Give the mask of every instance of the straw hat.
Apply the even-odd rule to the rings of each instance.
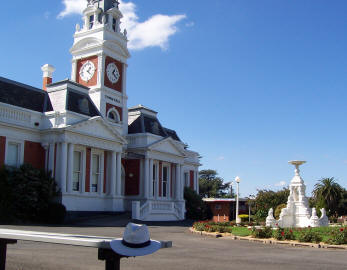
[[[135,256],[142,256],[151,254],[155,252],[162,247],[160,241],[151,240],[147,225],[133,224],[135,223],[128,223],[123,234],[123,238],[119,238],[111,241],[110,244],[112,250],[121,255],[130,257]]]

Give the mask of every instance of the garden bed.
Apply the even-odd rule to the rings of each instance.
[[[280,243],[291,242],[293,246],[312,244],[313,246],[317,245],[321,247],[332,245],[347,249],[347,227],[340,226],[338,227],[302,228],[276,228],[248,226],[236,226],[232,223],[228,222],[219,223],[206,221],[200,221],[193,224],[193,231],[203,234],[219,237],[224,236],[231,236],[237,239],[245,238],[248,239],[263,239],[263,242],[276,242]]]

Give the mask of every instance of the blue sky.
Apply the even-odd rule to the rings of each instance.
[[[293,175],[293,167],[287,164],[287,160],[300,159],[309,161],[301,169],[309,194],[318,179],[322,177],[335,177],[342,186],[347,186],[346,122],[347,108],[347,52],[346,19],[347,1],[297,0],[286,1],[270,0],[217,0],[213,1],[153,0],[142,1],[133,0],[122,3],[128,8],[126,13],[137,17],[130,19],[130,36],[141,40],[139,47],[132,45],[128,71],[128,84],[129,106],[142,104],[158,111],[160,120],[164,126],[175,129],[183,141],[189,143],[191,149],[199,151],[202,156],[203,169],[216,169],[226,182],[241,176],[241,196],[248,196],[263,188],[280,189],[284,182],[288,184]],[[75,24],[81,22],[80,16],[70,5],[74,0],[54,0],[50,1],[6,1],[2,4],[3,10],[8,10],[0,16],[1,55],[0,76],[41,87],[41,66],[47,63],[55,65],[54,82],[71,76],[71,57],[68,51],[72,44]],[[144,36],[139,36],[137,30],[147,26]],[[162,37],[164,42],[155,42]],[[64,16],[57,17],[65,11]]]

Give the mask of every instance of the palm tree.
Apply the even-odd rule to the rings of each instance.
[[[327,208],[327,210],[330,214],[331,215],[336,213],[337,211],[338,205],[341,198],[342,190],[343,190],[341,186],[337,183],[333,177],[329,178],[323,178],[319,180],[317,184],[315,184],[313,192],[313,196],[318,204],[320,202],[324,202],[324,203]]]

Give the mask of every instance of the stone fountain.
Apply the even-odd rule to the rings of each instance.
[[[295,174],[289,186],[290,194],[288,198],[287,205],[286,207],[282,209],[279,219],[280,220],[276,220],[273,216],[273,209],[271,208],[266,219],[266,226],[275,227],[279,226],[283,228],[288,227],[306,227],[310,226],[313,227],[328,226],[328,219],[325,212],[325,208],[321,209],[322,216],[318,218],[315,208],[310,209],[308,203],[308,199],[305,194],[306,187],[303,180],[300,175],[299,166],[307,162],[305,161],[289,161],[289,163],[295,166]]]

